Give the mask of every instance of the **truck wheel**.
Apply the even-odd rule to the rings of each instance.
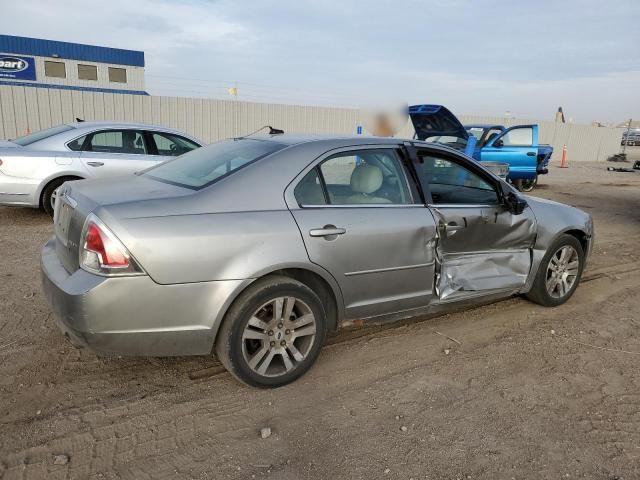
[[[327,321],[322,303],[316,293],[306,285],[291,278],[283,276],[271,276],[256,281],[243,292],[230,308],[218,333],[215,346],[216,355],[230,373],[247,385],[262,388],[273,388],[285,385],[295,380],[309,370],[319,354],[327,333]]]
[[[519,191],[527,193],[532,191],[537,184],[537,176],[533,177],[535,178],[529,179],[520,179],[513,182],[516,187]]]

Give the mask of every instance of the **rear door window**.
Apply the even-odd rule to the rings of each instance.
[[[335,205],[342,205],[409,204],[413,203],[412,198],[402,164],[393,149],[367,149],[363,150],[339,153],[330,157],[303,178],[295,189],[295,195],[299,205],[303,206],[322,205],[328,203]],[[326,187],[326,193],[322,187]]]
[[[88,142],[85,142],[83,150],[98,153],[136,154],[146,154],[147,151],[144,139],[143,131],[124,129],[122,130],[114,129],[96,132],[92,134]]]

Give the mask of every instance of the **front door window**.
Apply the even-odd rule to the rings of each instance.
[[[494,205],[499,203],[499,198],[494,186],[480,176],[464,166],[444,158],[426,155],[421,157],[418,170],[422,182],[431,194],[433,204],[463,204]]]

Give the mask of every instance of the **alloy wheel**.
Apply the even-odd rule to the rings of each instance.
[[[307,358],[314,344],[316,333],[316,319],[310,307],[303,301],[295,297],[289,296],[275,298],[264,304],[254,312],[244,329],[242,336],[242,351],[244,359],[251,370],[262,376],[271,377],[277,377],[288,373],[294,369]]]
[[[50,202],[53,212],[55,209],[55,204],[58,193],[58,189],[55,189],[52,193],[50,197]]]
[[[574,247],[569,245],[564,245],[557,250],[551,258],[548,264],[546,274],[546,289],[550,296],[554,298],[563,298],[571,291],[576,281],[579,272],[580,262],[578,253]]]
[[[529,192],[533,190],[535,187],[537,183],[537,178],[532,178],[534,179],[530,179],[522,180],[521,187],[521,191],[525,192]]]

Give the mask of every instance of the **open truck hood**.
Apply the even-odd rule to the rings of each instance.
[[[456,137],[465,140],[468,138],[468,134],[464,127],[453,113],[449,111],[446,107],[439,105],[414,105],[409,107],[409,114],[415,130],[417,138],[420,140],[434,139],[434,137]]]

